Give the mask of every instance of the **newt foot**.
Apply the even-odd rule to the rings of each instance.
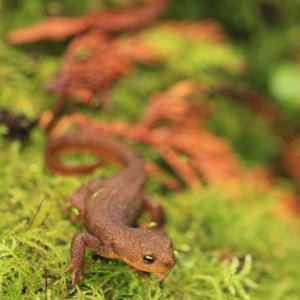
[[[75,287],[77,281],[79,278],[80,283],[83,283],[85,278],[84,275],[83,268],[81,267],[79,267],[72,263],[70,263],[65,272],[66,273],[72,273],[72,286]]]

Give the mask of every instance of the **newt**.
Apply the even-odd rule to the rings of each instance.
[[[88,232],[76,233],[71,243],[71,261],[65,272],[72,273],[72,285],[74,286],[77,280],[84,281],[84,271],[85,253],[87,249],[94,251],[97,255],[111,259],[117,259],[129,265],[138,270],[155,274],[159,279],[163,280],[176,263],[172,243],[163,230],[164,218],[163,210],[159,203],[151,199],[144,194],[144,188],[146,176],[142,160],[130,149],[105,134],[90,128],[86,128],[74,133],[66,133],[58,137],[50,138],[45,153],[45,159],[48,166],[52,171],[65,175],[76,174],[85,174],[90,172],[102,163],[98,163],[88,166],[69,166],[61,164],[57,158],[60,153],[77,150],[84,150],[124,167],[118,174],[108,179],[96,179],[79,188],[70,198],[70,206],[76,208],[82,221]],[[153,228],[137,228],[133,226],[143,211],[149,212],[150,219],[158,225]]]

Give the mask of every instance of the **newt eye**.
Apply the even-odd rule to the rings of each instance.
[[[145,255],[143,258],[143,260],[146,264],[150,264],[154,263],[155,259],[153,256],[149,255]]]

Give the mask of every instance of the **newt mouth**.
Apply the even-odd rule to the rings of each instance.
[[[159,280],[161,284],[164,282],[169,274],[169,272],[164,272],[166,273],[153,273]]]
[[[117,259],[131,266],[136,269],[144,272],[153,274],[158,278],[161,280],[164,276],[166,277],[168,273],[172,270],[175,264],[171,263],[162,267],[153,268],[149,268],[149,266],[147,266],[141,265],[123,257],[117,257]]]

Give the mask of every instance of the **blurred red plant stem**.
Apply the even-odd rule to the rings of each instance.
[[[205,92],[201,91],[194,82],[186,80],[178,83],[166,92],[158,93],[152,96],[149,105],[143,118],[137,125],[131,125],[120,122],[115,122],[107,124],[103,122],[95,122],[78,114],[73,115],[60,122],[51,134],[58,134],[69,126],[86,127],[92,127],[102,131],[148,145],[156,150],[169,165],[186,186],[192,188],[198,188],[205,184],[225,187],[230,194],[235,194],[238,186],[246,186],[251,189],[258,190],[268,190],[276,184],[276,177],[267,170],[263,169],[249,170],[244,169],[228,144],[227,140],[217,137],[207,131],[203,126],[204,122],[212,112],[206,104],[200,101],[194,102],[190,100],[196,97],[198,100],[206,96]],[[284,203],[285,213],[300,214],[298,199],[291,191],[280,189],[278,199]],[[284,211],[278,209],[277,214]]]

